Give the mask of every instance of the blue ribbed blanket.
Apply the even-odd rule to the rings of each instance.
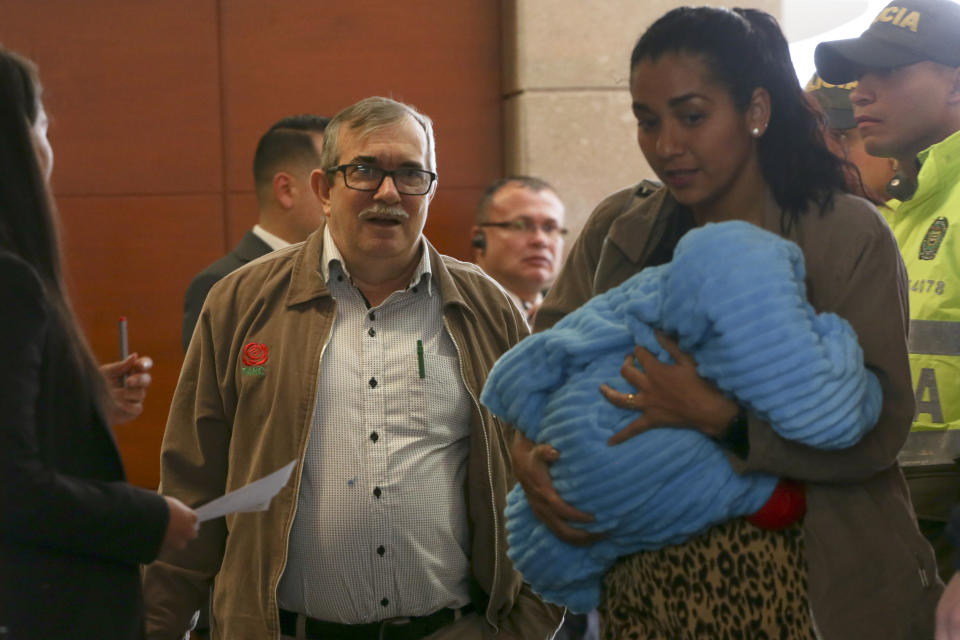
[[[805,298],[803,254],[797,245],[745,222],[733,221],[703,226],[687,233],[677,245],[672,262],[643,270],[616,288],[594,298],[550,329],[527,338],[504,355],[492,369],[480,399],[488,408],[536,442],[551,444],[562,453],[550,471],[555,488],[568,503],[597,517],[587,530],[609,532],[609,537],[589,547],[575,547],[560,541],[534,516],[519,484],[508,494],[507,519],[509,555],[527,582],[546,599],[582,613],[599,605],[603,573],[619,556],[682,542],[714,524],[757,511],[771,495],[778,478],[760,473],[736,475],[721,448],[711,439],[692,429],[656,428],[611,448],[605,442],[639,415],[613,406],[597,390],[603,382],[623,392],[635,391],[618,373],[625,357],[639,343],[665,362],[672,360],[655,339],[654,329],[662,329],[697,359],[699,373],[771,425],[782,437],[819,448],[834,449],[852,446],[876,423],[881,407],[881,389],[875,376],[865,368],[856,334],[845,320],[831,313],[817,314]]]

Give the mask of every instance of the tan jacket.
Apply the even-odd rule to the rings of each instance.
[[[893,235],[874,207],[858,197],[837,194],[832,211],[808,211],[789,233],[782,232],[779,207],[768,201],[764,227],[799,244],[806,259],[808,298],[816,310],[834,312],[848,320],[859,336],[867,365],[877,374],[884,391],[884,407],[877,425],[856,446],[840,451],[818,450],[780,438],[765,422],[749,416],[749,453],[745,459],[730,454],[731,464],[737,472],[763,471],[805,481],[808,507],[803,526],[809,581],[809,597],[817,626],[826,640],[868,638],[913,640],[933,637],[933,612],[941,590],[931,549],[919,532],[896,457],[908,434],[914,409],[906,345],[908,320],[905,271]],[[571,250],[568,260],[537,315],[536,330],[548,327],[593,296],[614,287],[644,267],[677,207],[665,189],[642,198],[637,187],[614,193],[598,206]]]
[[[161,456],[161,492],[195,506],[244,485],[305,455],[317,386],[318,366],[335,318],[336,306],[320,273],[323,226],[304,243],[274,252],[232,273],[213,288],[204,307],[181,372],[164,437]],[[503,514],[507,492],[513,482],[508,452],[509,430],[476,401],[494,360],[527,334],[523,318],[508,297],[479,268],[441,255],[427,242],[434,280],[442,295],[444,323],[459,351],[462,378],[472,398],[470,455],[468,461],[467,494],[472,546],[472,574],[478,589],[474,600],[490,624],[523,638],[549,638],[560,621],[560,610],[543,604],[522,581],[507,557]],[[265,512],[235,514],[202,524],[199,537],[184,551],[161,559],[144,569],[148,638],[171,639],[182,636],[194,611],[202,605],[213,580],[211,625],[214,637],[232,640],[279,638],[277,586],[286,563],[289,533],[296,511],[301,465],[297,465],[293,478]],[[244,364],[242,355],[248,343],[266,344],[267,356],[263,364]]]

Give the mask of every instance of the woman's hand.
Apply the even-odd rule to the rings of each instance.
[[[518,431],[514,437],[511,451],[514,473],[525,491],[529,503],[535,515],[562,541],[579,546],[588,546],[603,538],[603,534],[591,533],[571,526],[569,522],[589,523],[594,521],[593,516],[577,509],[565,502],[554,489],[549,473],[549,465],[559,459],[559,452],[551,446],[546,444],[537,445]]]
[[[106,408],[106,418],[109,425],[114,426],[132,421],[142,413],[147,390],[152,381],[149,371],[153,365],[152,359],[148,357],[139,357],[135,352],[122,361],[105,364],[99,368],[106,381],[109,393],[109,404]]]
[[[636,346],[632,355],[628,355],[621,369],[621,374],[637,391],[627,395],[602,384],[600,391],[611,403],[620,408],[644,412],[641,416],[609,439],[608,445],[616,445],[650,429],[665,426],[694,428],[713,438],[721,437],[739,410],[738,405],[697,373],[695,359],[681,350],[677,343],[658,331],[656,335],[659,342],[675,360],[675,364],[664,364],[645,348]]]
[[[198,536],[199,523],[197,514],[178,499],[168,496],[163,496],[169,508],[170,515],[165,535],[160,548],[160,555],[173,551],[181,550],[186,547],[189,542]]]

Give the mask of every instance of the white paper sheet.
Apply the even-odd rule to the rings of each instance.
[[[263,511],[268,509],[272,499],[288,482],[296,461],[296,459],[276,471],[239,489],[226,494],[209,502],[195,510],[200,522],[237,512]]]

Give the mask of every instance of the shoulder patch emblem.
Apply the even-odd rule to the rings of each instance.
[[[941,216],[934,220],[924,237],[922,241],[919,253],[919,260],[930,260],[934,259],[936,255],[948,229],[949,224],[946,218]]]
[[[265,365],[268,359],[268,348],[266,344],[252,342],[245,345],[242,354],[242,361],[245,366],[241,367],[242,375],[265,376]]]

